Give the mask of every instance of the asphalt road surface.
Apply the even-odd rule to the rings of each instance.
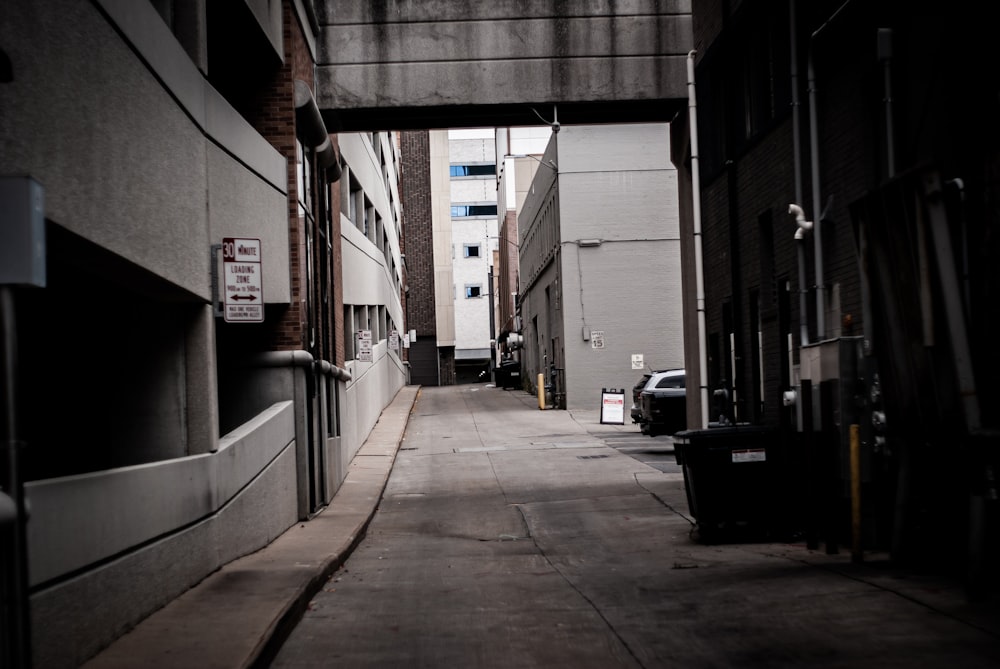
[[[593,668],[638,667],[840,667],[972,668],[1000,666],[1000,627],[992,609],[974,609],[937,582],[810,551],[797,543],[702,544],[693,536],[682,476],[673,460],[671,438],[642,436],[634,426],[601,426],[595,412],[539,411],[532,396],[479,385],[421,389],[382,501],[363,541],[317,596],[274,660],[273,667]]]

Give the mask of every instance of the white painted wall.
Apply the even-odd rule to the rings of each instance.
[[[449,173],[449,149],[448,130],[430,131],[429,139],[432,222],[436,331],[438,347],[454,346],[456,341],[455,292],[453,270],[453,244],[450,212],[451,198],[451,189]]]
[[[491,343],[490,316],[492,305],[490,298],[492,254],[497,245],[498,225],[497,215],[451,219],[453,270],[455,305],[455,335],[456,358],[471,357],[489,357]],[[493,128],[449,130],[449,164],[482,164],[495,165],[495,137]],[[497,205],[497,180],[492,176],[483,178],[463,177],[450,179],[450,200],[452,204]],[[465,257],[464,245],[479,245],[479,257]],[[466,298],[466,286],[479,286],[480,297]]]

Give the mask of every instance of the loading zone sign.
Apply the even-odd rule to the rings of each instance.
[[[224,238],[222,243],[224,283],[224,321],[229,322],[263,322],[264,318],[262,283],[261,244],[260,239],[242,238]]]

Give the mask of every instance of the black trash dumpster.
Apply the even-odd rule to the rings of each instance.
[[[677,432],[673,437],[676,461],[682,466],[689,510],[696,521],[700,540],[710,542],[723,538],[758,537],[781,528],[781,504],[792,502],[781,498],[779,469],[781,448],[778,430],[772,427],[751,425],[735,425]]]
[[[501,364],[494,369],[495,386],[504,389],[511,388],[518,389],[522,387],[520,369],[520,361],[516,360],[503,360]]]

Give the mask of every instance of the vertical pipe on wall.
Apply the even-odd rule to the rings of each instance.
[[[799,95],[799,81],[796,8],[796,0],[789,0],[790,53],[793,137],[793,159],[795,203],[803,203],[803,187],[801,145],[801,103]],[[800,346],[809,345],[805,243],[801,227],[795,234],[798,260],[800,342]],[[794,212],[790,206],[790,214]]]
[[[808,82],[810,133],[810,154],[811,174],[814,233],[814,256],[816,295],[816,341],[822,341],[825,336],[824,276],[822,242],[822,228],[820,204],[821,191],[819,174],[818,135],[818,128],[815,77],[813,58],[813,47],[810,43],[808,62]],[[819,33],[818,29],[813,38]]]
[[[16,410],[17,356],[14,290],[12,286],[0,284],[0,384],[3,400],[0,410],[0,502],[0,608],[0,664],[11,669],[28,669],[31,665],[31,644],[27,539],[26,532],[27,514],[19,461],[19,447]]]
[[[859,428],[859,424],[850,424],[849,429],[849,449],[852,539],[852,561],[859,562],[863,561],[862,544],[861,517],[861,474]]]
[[[893,109],[891,78],[892,42],[892,29],[884,28],[878,30],[877,37],[877,44],[878,56],[883,64],[884,106],[885,107],[886,127],[887,172],[890,179],[895,176],[895,161]]]
[[[825,337],[825,288],[822,239],[822,212],[820,207],[821,187],[819,164],[819,151],[817,107],[817,91],[814,58],[816,41],[822,31],[850,4],[851,0],[846,0],[811,36],[807,61],[807,66],[810,130],[810,154],[814,235],[814,253],[816,293],[816,342],[822,341]]]
[[[707,428],[709,406],[707,376],[707,355],[705,301],[701,220],[699,158],[698,147],[697,110],[695,82],[695,60],[696,51],[692,50],[688,55],[687,63],[689,111],[689,125],[691,152],[692,207],[696,286],[696,303],[699,353],[699,376],[701,415],[701,428]]]

